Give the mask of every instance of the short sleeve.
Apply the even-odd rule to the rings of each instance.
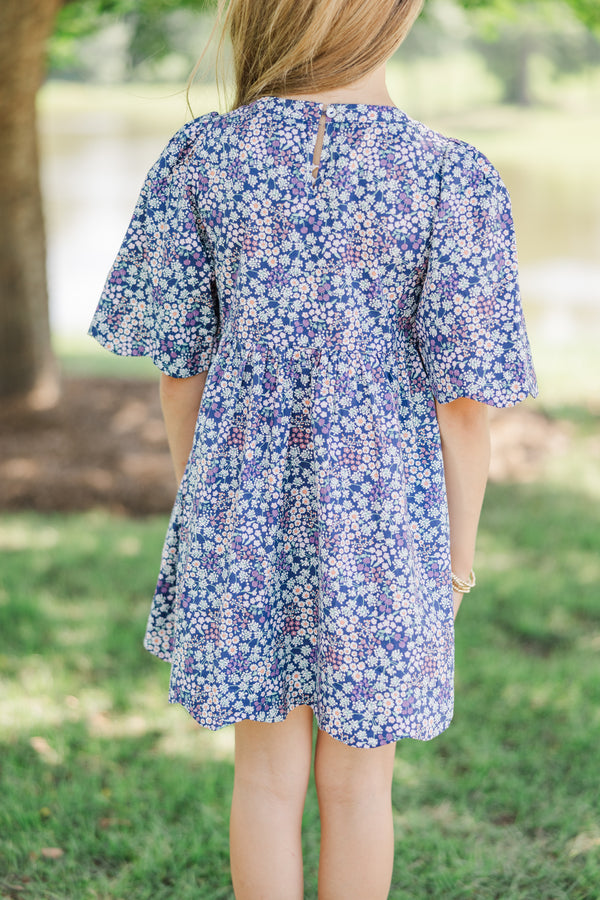
[[[197,186],[201,180],[194,168],[195,150],[207,117],[203,116],[183,127],[171,140],[146,177],[123,242],[110,271],[89,329],[88,334],[114,353],[127,356],[149,356],[161,371],[176,377],[188,377],[208,369],[218,343],[220,328],[218,295],[209,246],[198,206]]]
[[[538,391],[520,297],[516,244],[509,194],[497,171],[483,154],[467,143],[452,140],[444,159],[439,203],[433,228],[427,270],[416,315],[416,334],[419,349],[434,397],[442,404],[464,396],[499,407],[513,405]]]

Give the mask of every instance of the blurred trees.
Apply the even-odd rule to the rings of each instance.
[[[86,42],[104,29],[121,29],[117,41],[116,54],[121,53],[123,65],[117,75],[117,80],[139,77],[140,73],[148,63],[156,63],[175,51],[179,52],[186,43],[186,31],[200,12],[217,5],[215,0],[77,0],[77,2],[67,2],[57,17],[55,31],[49,43],[49,68],[69,77],[95,78],[81,51]],[[197,48],[190,48],[187,61],[188,71],[198,55]]]
[[[484,9],[492,14],[497,18],[510,18],[521,12],[526,7],[543,16],[545,8],[550,4],[545,0],[459,0],[460,5],[467,9]],[[560,7],[570,8],[577,18],[590,30],[594,30],[600,27],[600,5],[597,0],[559,0]]]
[[[500,0],[485,3],[480,0],[461,0],[463,7],[474,10],[472,21],[474,33],[472,44],[480,52],[492,74],[496,76],[502,85],[504,102],[525,105],[533,103],[531,69],[535,57],[542,57],[560,74],[578,71],[591,64],[600,62],[600,43],[592,31],[600,27],[600,2],[585,0],[529,0],[517,3]]]
[[[405,49],[409,53],[416,47],[420,56],[438,55],[440,42],[435,32],[435,22],[442,21],[442,31],[451,10],[461,12],[466,28],[464,43],[483,57],[491,73],[501,83],[504,102],[527,104],[533,100],[531,88],[531,66],[536,56],[542,56],[558,72],[576,71],[600,59],[600,42],[593,32],[600,36],[600,0],[427,0],[422,16]],[[58,17],[55,31],[50,43],[50,68],[61,77],[118,81],[136,79],[183,80],[197,57],[199,44],[196,12],[216,6],[215,0],[101,0],[79,0],[65,5]],[[108,59],[98,38],[104,31],[111,46]],[[445,34],[445,42],[456,50],[456,32]],[[425,39],[418,41],[419,30]]]
[[[590,66],[600,64],[600,0],[491,0],[428,0],[423,13],[401,51],[401,55],[413,59],[435,58],[460,51],[476,51],[499,86],[501,102],[527,106],[536,101],[534,86],[535,76],[544,71],[545,79],[551,81],[566,74],[579,72]]]

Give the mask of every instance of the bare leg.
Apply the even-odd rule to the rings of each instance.
[[[303,876],[301,834],[301,823],[310,770],[312,751],[312,709],[308,706],[300,706],[290,712],[285,721],[280,723],[259,723],[246,720],[235,725],[235,772],[230,824],[230,853],[232,880],[236,900],[303,900]]]
[[[315,755],[315,776],[321,819],[321,844],[318,897],[322,900],[387,900],[390,888],[393,868],[394,842],[391,795],[395,743],[372,749],[361,749],[347,746],[319,729]]]

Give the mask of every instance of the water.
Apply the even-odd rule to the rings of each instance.
[[[159,154],[171,132],[158,125],[149,133],[132,128],[121,115],[94,115],[87,117],[75,116],[45,123],[42,144],[42,175],[47,235],[48,273],[51,325],[54,333],[71,337],[80,336],[86,332],[107,274],[121,243],[146,172]]]

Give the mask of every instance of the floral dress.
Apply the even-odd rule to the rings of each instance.
[[[453,715],[454,637],[448,514],[436,404],[466,396],[500,408],[538,393],[519,295],[516,251],[509,195],[497,171],[476,147],[434,132],[395,107],[266,96],[224,114],[209,112],[186,125],[173,136],[148,175],[88,333],[118,355],[149,355],[161,371],[180,378],[208,371],[190,456],[174,502],[144,640],[145,649],[172,664],[168,702],[181,704],[202,725],[214,730],[240,720],[281,721],[297,704],[311,705],[320,728],[346,744],[366,749],[407,737],[427,741],[447,729]],[[319,149],[318,170],[313,173],[313,153]]]

